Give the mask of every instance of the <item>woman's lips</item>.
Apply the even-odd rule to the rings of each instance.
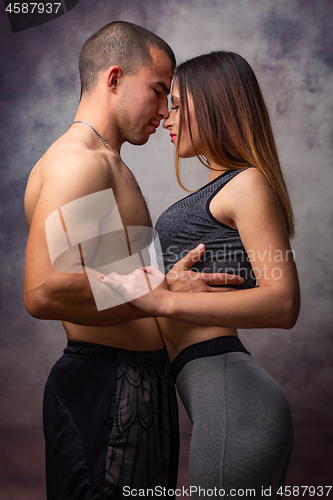
[[[170,133],[171,141],[172,142],[175,140],[176,136],[176,134]]]

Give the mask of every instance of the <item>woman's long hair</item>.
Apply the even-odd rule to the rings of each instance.
[[[267,109],[257,80],[251,67],[240,55],[230,52],[218,51],[196,57],[181,64],[176,71],[176,81],[179,87],[180,99],[180,122],[176,152],[176,173],[179,184],[185,189],[180,179],[179,172],[179,149],[183,126],[187,125],[192,140],[192,136],[189,115],[189,106],[188,95],[192,98],[197,123],[201,141],[200,148],[205,154],[201,155],[196,152],[199,159],[206,167],[211,168],[204,156],[210,157],[216,163],[229,170],[237,170],[249,165],[253,165],[264,174],[275,191],[280,202],[285,217],[289,236],[293,235],[294,231],[293,214],[286,186],[281,169]]]

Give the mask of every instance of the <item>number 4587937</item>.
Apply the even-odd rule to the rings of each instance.
[[[303,497],[306,495],[312,497],[316,496],[321,497],[328,497],[329,494],[333,486],[292,486],[294,487],[288,486],[281,487],[280,487],[277,492],[278,495],[289,497],[290,496],[296,497],[298,496]]]
[[[37,13],[41,14],[45,13],[49,14],[53,13],[57,13],[61,5],[61,1],[60,3],[20,3],[16,2],[14,3],[9,3],[5,10],[12,14],[30,14]]]

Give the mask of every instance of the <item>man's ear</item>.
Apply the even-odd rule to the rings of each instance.
[[[116,92],[119,85],[119,77],[120,79],[122,75],[122,71],[121,69],[118,65],[114,65],[109,68],[107,77],[108,79],[108,85],[112,92]]]

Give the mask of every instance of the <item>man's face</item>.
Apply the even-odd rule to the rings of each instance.
[[[123,140],[135,145],[140,145],[144,144],[148,141],[150,134],[155,133],[156,129],[159,125],[161,119],[165,119],[168,115],[168,104],[167,99],[174,71],[172,63],[167,55],[153,46],[150,50],[152,61],[148,66],[142,67],[134,74],[123,75],[123,79],[122,84],[119,88],[119,99],[117,107],[117,121],[120,134]]]

